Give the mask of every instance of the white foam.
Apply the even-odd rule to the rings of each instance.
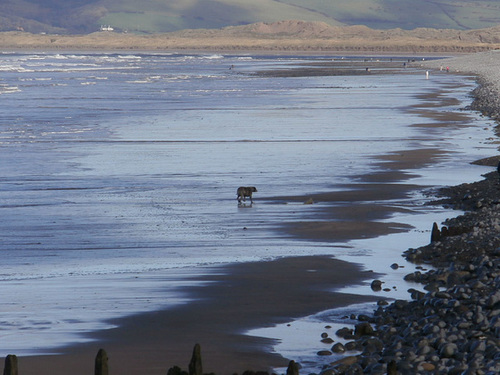
[[[16,93],[21,91],[19,87],[17,86],[9,86],[0,84],[0,94],[9,94]]]
[[[134,60],[141,60],[142,58],[142,56],[134,55],[119,55],[118,57],[119,59]]]

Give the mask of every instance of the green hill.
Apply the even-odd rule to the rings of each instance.
[[[101,25],[111,25],[115,30],[142,33],[155,33],[173,31],[184,29],[217,28],[261,22],[271,22],[283,20],[321,21],[335,26],[346,25],[364,25],[377,29],[390,29],[394,28],[411,29],[419,27],[461,29],[474,29],[492,27],[500,24],[500,1],[495,0],[300,0],[124,0],[32,0],[2,0],[0,4],[0,31],[15,30],[24,30],[32,32],[86,33],[98,30]]]

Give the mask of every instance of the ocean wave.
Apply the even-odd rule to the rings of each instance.
[[[66,60],[70,58],[68,55],[66,55],[56,54],[52,56],[52,58]]]
[[[129,59],[127,60],[134,59],[138,60],[142,59],[142,57],[138,55],[118,55],[118,58],[121,59]]]
[[[147,79],[143,79],[145,80],[133,80],[125,81],[126,83],[133,84],[147,84],[152,83],[152,81]]]
[[[217,90],[211,89],[197,89],[199,90],[195,90],[195,92],[202,93],[231,93],[238,92],[242,92],[245,90],[239,89],[221,89]]]
[[[21,89],[17,86],[12,86],[4,85],[0,84],[0,94],[8,94],[12,93],[21,92]]]
[[[28,69],[22,66],[18,65],[0,65],[0,72],[10,72],[29,73],[34,72],[34,70],[32,69]]]
[[[202,58],[207,59],[224,59],[224,56],[219,54],[212,54],[214,55],[206,56],[202,56]]]
[[[45,55],[31,55],[26,57],[23,59],[19,59],[22,60],[26,61],[33,60],[45,60],[49,57]]]
[[[37,67],[33,66],[34,69],[21,68],[17,71],[22,73],[29,72],[52,73],[71,73],[84,72],[107,71],[119,71],[124,70],[139,69],[135,67],[122,67],[118,68],[114,67],[103,67],[98,65],[88,66],[65,66],[63,65],[59,66],[55,65],[53,66],[39,66]],[[1,72],[1,66],[0,69]]]
[[[180,61],[199,60],[220,60],[226,58],[222,55],[218,54],[213,54],[211,55],[180,55],[179,58]]]

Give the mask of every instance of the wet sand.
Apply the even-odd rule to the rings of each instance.
[[[324,310],[372,300],[373,297],[338,293],[332,291],[343,287],[371,281],[376,275],[356,265],[326,257],[298,257],[265,262],[237,264],[214,269],[214,273],[207,276],[193,277],[210,284],[185,290],[186,294],[193,302],[167,310],[144,314],[114,321],[116,328],[91,334],[92,342],[61,349],[58,356],[23,357],[19,359],[20,373],[24,375],[67,374],[75,375],[92,373],[94,358],[99,348],[105,348],[110,359],[111,374],[129,375],[146,374],[165,374],[168,368],[177,365],[186,369],[195,343],[201,344],[205,372],[212,372],[222,375],[249,370],[268,370],[273,367],[284,367],[289,361],[271,353],[272,340],[245,336],[244,332],[253,328],[281,323]],[[379,158],[385,169],[377,173],[359,177],[360,189],[307,196],[272,197],[273,200],[302,202],[311,197],[314,201],[345,202],[344,207],[336,208],[328,207],[319,212],[322,222],[306,221],[292,224],[281,229],[300,238],[342,241],[403,231],[410,229],[399,223],[373,223],[374,219],[386,218],[396,211],[394,207],[378,204],[385,199],[406,196],[411,192],[423,187],[400,183],[410,176],[401,169],[427,165],[443,155],[440,150],[426,149],[390,154]],[[344,221],[326,220],[343,214]],[[361,204],[368,201],[375,202],[369,205]]]
[[[220,374],[240,373],[248,369],[267,370],[272,366],[286,366],[288,362],[279,356],[271,354],[271,340],[241,335],[248,329],[260,326],[281,323],[322,310],[372,300],[370,297],[332,292],[346,284],[356,284],[376,276],[372,272],[362,271],[359,266],[327,257],[301,257],[281,259],[275,261],[238,264],[214,269],[215,273],[200,279],[210,284],[190,289],[188,293],[194,302],[164,311],[150,313],[118,320],[113,322],[119,327],[91,335],[95,342],[64,349],[59,356],[45,356],[20,358],[20,372],[24,375],[66,374],[79,375],[92,373],[94,357],[101,346],[106,349],[110,359],[111,374],[165,374],[167,369],[175,365],[187,368],[194,344],[199,343],[202,349],[204,371]]]
[[[236,264],[215,269],[215,274],[201,277],[200,281],[209,281],[208,285],[184,290],[193,302],[169,310],[139,315],[114,321],[117,328],[89,335],[93,342],[62,349],[59,356],[20,357],[20,367],[23,375],[63,375],[70,369],[72,375],[88,374],[92,372],[94,358],[100,347],[105,348],[109,356],[112,374],[128,375],[147,374],[165,374],[167,369],[175,365],[187,368],[194,344],[201,343],[204,371],[224,375],[247,370],[267,370],[288,365],[288,360],[272,353],[273,340],[248,336],[243,334],[250,329],[282,323],[325,310],[375,300],[379,297],[345,294],[331,291],[345,286],[371,282],[377,275],[356,265],[327,257],[298,257],[266,262]],[[409,226],[399,223],[377,223],[372,221],[393,215],[395,207],[381,205],[380,200],[404,196],[418,187],[412,185],[391,183],[403,179],[404,175],[397,172],[399,168],[422,165],[431,162],[434,154],[429,152],[415,151],[393,162],[394,172],[364,176],[365,180],[377,180],[377,183],[363,183],[359,190],[327,193],[313,196],[316,201],[343,201],[345,206],[325,209],[321,215],[329,217],[344,217],[345,221],[307,221],[288,225],[283,230],[303,239],[314,240],[332,240],[339,242],[409,230]],[[287,200],[302,201],[309,197],[286,197]],[[365,201],[380,202],[371,204],[357,204]]]
[[[345,190],[303,196],[287,197],[273,197],[272,200],[284,202],[304,202],[311,200],[316,203],[335,203],[335,205],[326,207],[313,218],[307,218],[307,221],[298,221],[284,226],[283,231],[303,239],[342,242],[357,239],[373,238],[378,236],[409,231],[411,226],[396,222],[379,222],[390,217],[395,213],[404,210],[384,201],[408,198],[412,192],[423,189],[422,185],[416,185],[401,183],[413,176],[404,171],[410,169],[417,169],[434,162],[439,158],[445,155],[445,151],[434,149],[416,149],[401,151],[378,156],[380,172],[355,177],[360,182],[354,185],[345,186]],[[447,121],[439,126],[444,126],[455,117],[452,112]]]

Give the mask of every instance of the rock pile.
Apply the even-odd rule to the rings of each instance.
[[[436,285],[431,292],[425,293],[412,290],[412,301],[398,300],[384,308],[380,307],[369,322],[358,323],[352,336],[343,334],[343,338],[351,338],[355,340],[344,345],[362,353],[350,357],[347,365],[345,358],[335,363],[321,374],[356,374],[360,373],[381,374],[390,373],[391,368],[403,374],[414,374],[431,372],[438,374],[500,374],[500,258],[493,259],[485,254],[475,258],[471,263],[451,266],[447,270],[441,269],[424,274],[416,273],[409,275],[412,280]],[[376,326],[376,331],[371,325]]]
[[[323,370],[321,374],[358,374],[362,373],[379,374],[393,373],[408,374],[500,374],[500,207],[495,196],[500,195],[497,171],[486,176],[486,180],[475,184],[465,184],[453,189],[456,197],[468,192],[465,204],[460,198],[455,203],[459,206],[467,205],[472,211],[446,222],[449,234],[421,248],[408,250],[405,255],[412,262],[429,264],[438,268],[425,272],[417,271],[406,276],[406,280],[422,283],[426,292],[410,289],[411,301],[398,300],[385,307],[379,307],[372,317],[356,325],[354,332],[346,328],[336,334],[350,341],[343,346],[345,353],[355,353],[332,364]]]

